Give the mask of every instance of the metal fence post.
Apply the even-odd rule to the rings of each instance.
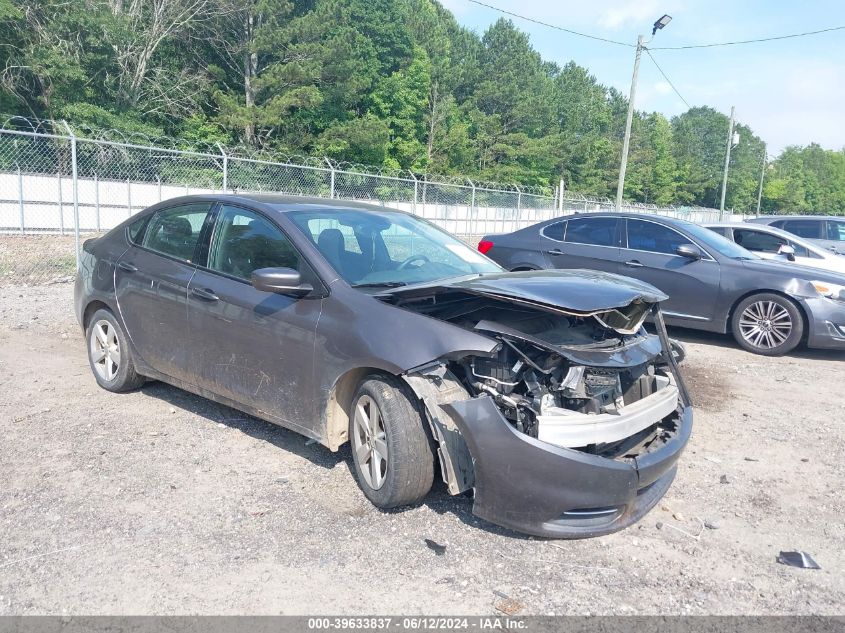
[[[558,205],[558,210],[561,215],[563,211],[563,204],[564,184],[564,179],[561,177],[559,186]]]
[[[63,120],[62,123],[71,139],[72,184],[73,209],[74,225],[74,235],[76,262],[77,271],[80,265],[80,223],[78,193],[78,176],[77,153],[77,145],[76,138],[72,130],[67,121]]]
[[[160,203],[162,200],[162,186],[160,174],[156,176],[157,182],[158,199]]]
[[[25,231],[25,217],[24,213],[23,190],[23,179],[19,163],[17,167],[18,184],[19,202],[20,226],[20,231],[22,235]]]
[[[223,193],[228,193],[228,157],[223,148],[221,144],[218,141],[216,144],[218,148],[221,153],[223,160],[222,189]]]
[[[127,186],[127,217],[131,217],[132,213],[132,206],[131,187],[131,183],[128,177],[126,182]]]
[[[64,236],[63,202],[63,198],[62,183],[61,172],[57,172],[58,195],[59,211],[59,223],[60,235]]]
[[[521,209],[521,198],[522,194],[521,190],[519,186],[515,184],[514,186],[518,193],[517,200],[517,211],[519,212]]]
[[[95,173],[94,178],[95,211],[96,228],[99,233],[101,230],[100,197],[99,194],[99,183],[98,174]]]
[[[473,211],[476,207],[476,187],[474,182],[471,179],[467,178],[466,179],[469,183],[471,187],[471,196],[468,222],[467,227],[469,230],[470,226],[474,226],[474,223],[471,224],[472,220],[478,218],[473,218]]]
[[[334,200],[335,194],[335,170],[333,165],[330,160],[326,157],[324,157],[324,162],[328,165],[330,172],[330,198]]]
[[[419,215],[417,206],[418,204],[418,180],[415,175],[412,171],[408,170],[408,172],[414,183],[414,193],[413,206],[415,214]]]

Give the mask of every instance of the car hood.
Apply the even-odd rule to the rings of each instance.
[[[394,297],[409,296],[428,293],[432,291],[455,290],[502,300],[508,300],[531,305],[582,314],[587,314],[626,307],[636,303],[654,304],[669,298],[664,293],[647,283],[616,274],[587,270],[544,270],[513,272],[443,279],[435,282],[391,289],[385,292]]]

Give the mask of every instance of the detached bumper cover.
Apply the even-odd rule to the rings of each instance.
[[[475,489],[474,514],[504,527],[539,536],[558,538],[585,538],[611,533],[631,525],[647,513],[665,493],[675,476],[677,461],[690,437],[692,425],[692,407],[682,407],[674,435],[659,448],[628,462],[618,461],[548,444],[518,432],[509,425],[491,398],[487,396],[441,405],[457,424],[472,454],[475,473]]]

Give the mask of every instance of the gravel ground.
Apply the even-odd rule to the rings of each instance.
[[[845,601],[844,406],[840,397],[845,371],[845,354],[804,352],[776,360],[754,356],[737,349],[726,337],[673,331],[688,343],[689,357],[684,367],[697,408],[695,430],[674,485],[663,502],[637,526],[611,536],[583,541],[548,541],[520,536],[473,518],[470,498],[452,498],[438,487],[420,507],[382,513],[368,504],[353,482],[348,452],[333,453],[295,434],[157,382],[135,393],[117,395],[98,389],[86,363],[83,339],[71,313],[72,286],[0,287],[0,614],[150,614],[403,613],[491,614],[507,595],[521,614],[839,614]],[[775,563],[779,550],[808,550],[822,567],[819,571],[794,569]],[[425,547],[425,537],[448,546],[442,557]]]

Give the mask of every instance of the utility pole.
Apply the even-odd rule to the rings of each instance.
[[[634,66],[627,113],[625,130],[616,196],[615,210],[618,212],[621,210],[629,149],[631,130],[635,104],[635,97],[638,79],[638,74],[643,46],[644,46],[644,36],[639,35],[636,49]]]
[[[759,216],[760,215],[761,203],[762,192],[763,186],[764,176],[767,166],[767,153],[766,148],[764,143],[762,166],[761,171],[758,192],[756,210],[756,215]]]
[[[733,144],[733,138],[735,118],[735,107],[732,105],[731,110],[730,119],[726,147],[726,152],[724,165],[722,186],[721,190],[720,211],[720,221],[724,220],[724,213],[726,193],[730,157]]]
[[[643,35],[638,36],[629,100],[620,166],[616,198],[615,207],[616,211],[621,211],[630,142],[632,122],[635,105],[635,98],[638,79],[638,75],[642,51],[647,43],[651,42],[657,31],[663,29],[673,19],[667,13],[654,22],[651,38],[646,42]]]

